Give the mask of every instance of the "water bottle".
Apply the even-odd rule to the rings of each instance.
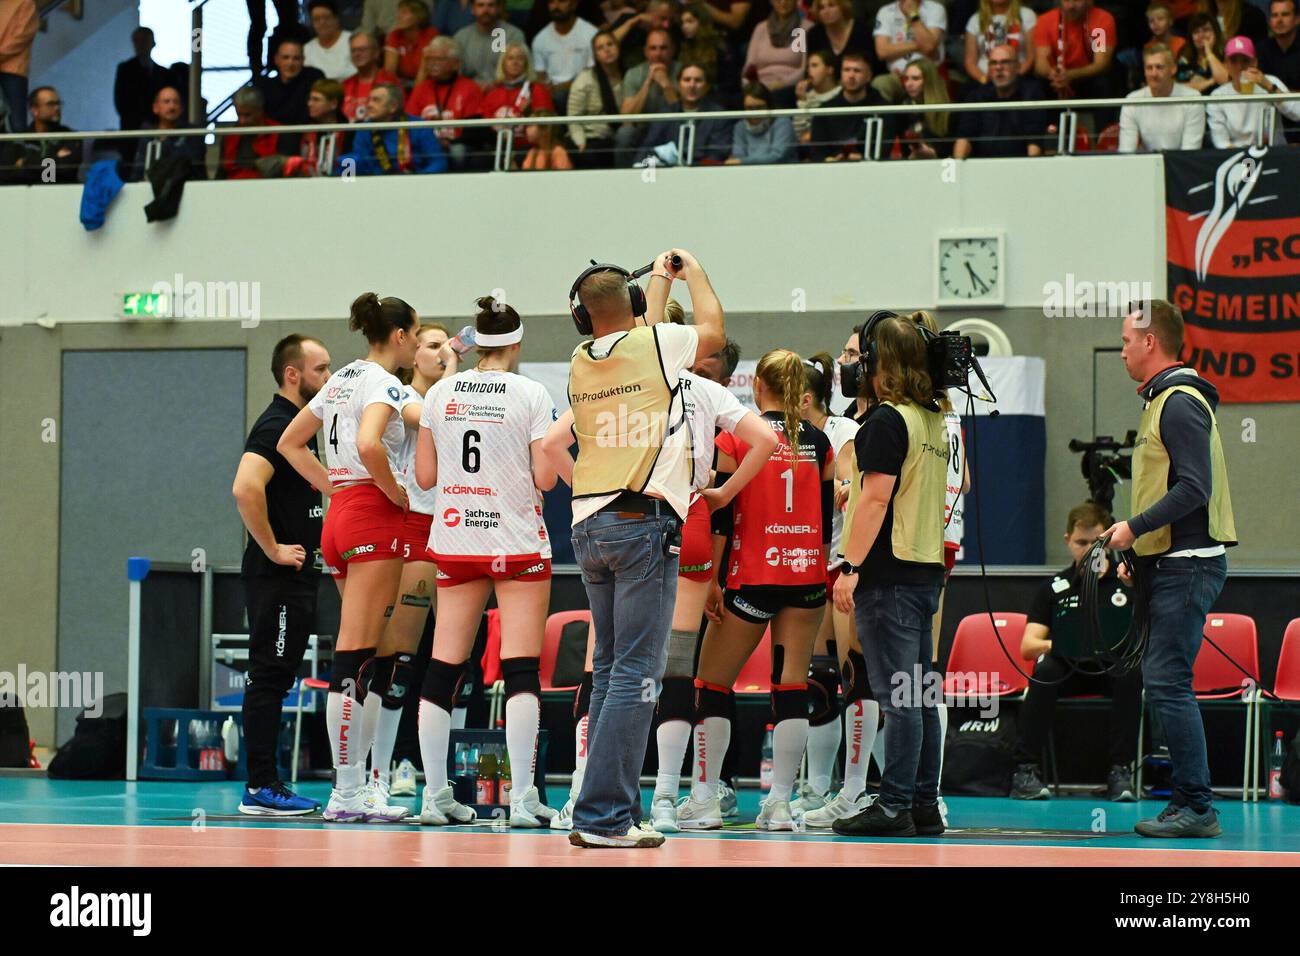
[[[1268,778],[1268,800],[1283,800],[1284,796],[1281,780],[1281,775],[1284,758],[1284,736],[1282,731],[1276,731],[1275,736],[1275,744],[1270,759]]]
[[[502,753],[499,762],[499,774],[498,803],[503,806],[510,805],[512,783],[511,766],[507,747]]]
[[[774,755],[773,738],[774,725],[768,723],[765,727],[760,768],[760,784],[763,794],[770,792],[773,780]]]
[[[497,804],[497,758],[494,745],[484,745],[478,764],[477,797],[476,802],[481,805],[490,806]]]
[[[457,354],[462,356],[475,347],[476,339],[476,331],[474,326],[467,325],[460,330],[457,334],[449,340],[448,344]]]

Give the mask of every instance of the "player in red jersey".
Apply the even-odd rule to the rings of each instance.
[[[790,800],[796,772],[808,737],[808,671],[813,645],[826,605],[826,564],[833,494],[834,456],[827,435],[799,418],[806,377],[800,356],[779,348],[764,355],[756,366],[753,401],[779,437],[778,449],[732,503],[734,534],[724,600],[725,614],[715,637],[706,633],[696,672],[696,721],[703,724],[703,766],[695,767],[693,791],[677,810],[680,829],[716,829],[723,823],[717,789],[722,759],[730,738],[729,700],[734,682],[770,623],[772,630],[772,717],[774,725],[774,773],[771,793],[763,803],[756,824],[760,829],[793,830]],[[734,472],[747,449],[742,441],[724,432],[717,440],[719,472]]]

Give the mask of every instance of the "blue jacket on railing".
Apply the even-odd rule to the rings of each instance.
[[[339,172],[344,175],[348,174],[350,161],[355,175],[383,175],[403,173],[441,173],[448,169],[448,161],[434,130],[427,128],[412,128],[396,130],[370,131],[362,123],[355,133],[352,151],[339,157]],[[406,115],[406,119],[417,121],[418,117]]]

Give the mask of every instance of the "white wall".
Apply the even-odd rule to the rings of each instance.
[[[187,280],[258,283],[262,319],[345,316],[351,299],[366,289],[404,297],[426,316],[464,316],[476,297],[497,288],[524,314],[560,315],[572,280],[591,257],[637,267],[673,244],[693,250],[704,264],[729,312],[791,312],[795,290],[804,290],[807,312],[932,306],[935,233],[943,228],[994,227],[1007,231],[1007,307],[1041,307],[1045,282],[1064,282],[1067,271],[1090,281],[1152,281],[1155,295],[1164,292],[1165,255],[1162,168],[1157,156],[970,161],[956,165],[956,182],[945,182],[941,162],[658,170],[655,182],[643,182],[642,171],[453,175],[375,179],[190,183],[176,221],[148,225],[141,209],[151,196],[147,185],[129,185],[118,197],[102,230],[87,234],[77,221],[81,187],[0,188],[0,261],[7,267],[0,322],[111,320],[119,314],[122,292],[145,291],[181,272]]]

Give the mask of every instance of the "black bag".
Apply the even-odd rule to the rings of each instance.
[[[29,766],[30,750],[30,733],[21,704],[15,696],[6,695],[0,698],[0,767],[9,768],[25,768]]]
[[[949,712],[949,726],[943,766],[942,791],[947,795],[1008,797],[1010,793],[1016,765],[1017,737],[1015,715],[1005,706],[995,718],[982,718],[978,710],[970,708],[951,708]]]
[[[126,771],[127,697],[125,693],[106,695],[102,702],[102,713],[97,717],[90,717],[84,710],[77,718],[77,725],[73,737],[62,746],[51,761],[48,770],[48,777],[66,779],[123,779]]]
[[[1300,803],[1300,730],[1292,738],[1290,745],[1286,750],[1280,776],[1280,780],[1287,800],[1292,803]]]
[[[585,620],[576,620],[563,626],[557,652],[555,666],[552,677],[552,684],[556,687],[574,687],[581,683],[585,670],[587,638],[589,626],[589,622]]]

